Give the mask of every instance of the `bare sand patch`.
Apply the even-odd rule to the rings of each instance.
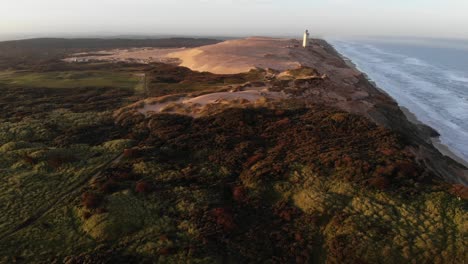
[[[197,104],[202,105],[211,104],[219,102],[223,100],[236,100],[243,99],[248,101],[253,102],[263,97],[269,99],[281,99],[285,96],[278,92],[274,92],[253,90],[246,90],[248,91],[230,92],[225,92],[213,93],[200,96],[193,98],[187,99],[182,102],[185,104]]]
[[[101,61],[122,62],[130,62],[147,63],[158,62],[165,63],[178,64],[179,63],[178,59],[168,57],[167,54],[183,50],[186,48],[131,48],[129,49],[117,49],[107,50],[89,53],[77,53],[68,58],[64,59],[64,61],[71,62]]]
[[[173,113],[184,114],[196,117],[203,115],[204,111],[216,107],[221,109],[232,106],[243,106],[268,102],[287,98],[286,94],[279,92],[272,92],[265,89],[257,90],[250,90],[234,92],[221,92],[211,93],[194,97],[188,97],[175,98],[172,100],[150,101],[146,100],[135,107],[137,111],[145,115],[160,113]]]
[[[220,74],[232,74],[246,72],[255,68],[270,68],[278,70],[283,70],[297,68],[301,66],[299,62],[290,56],[290,50],[294,45],[293,40],[268,38],[253,37],[244,39],[231,40],[212,45],[203,46],[197,48],[174,52],[166,56],[176,58],[181,60],[181,65],[197,71],[207,71]]]

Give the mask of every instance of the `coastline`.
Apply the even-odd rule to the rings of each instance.
[[[441,152],[441,154],[454,160],[467,168],[468,168],[468,161],[466,161],[453,152],[449,147],[441,142],[440,138],[436,137],[432,137],[431,140],[434,147]]]
[[[468,168],[468,161],[465,160],[450,149],[450,147],[441,142],[440,138],[441,137],[437,136],[435,137],[431,137],[431,142],[434,147],[443,155],[450,158]],[[428,126],[419,120],[414,113],[411,112],[408,108],[401,106],[399,106],[402,111],[405,115],[409,121],[417,125],[421,125]]]
[[[438,163],[434,166],[437,171],[439,166],[444,167],[440,169],[439,174],[446,180],[456,181],[466,185],[468,184],[468,161],[465,160],[452,151],[449,146],[446,145],[441,142],[440,137],[435,129],[419,120],[414,113],[399,104],[398,101],[381,88],[363,71],[349,58],[339,52],[331,42],[324,40],[336,53],[344,62],[349,67],[361,73],[370,85],[393,100],[408,122],[415,125],[414,133],[421,139],[435,150],[440,156],[433,155],[427,152],[427,154],[432,160],[431,162]],[[448,172],[451,171],[452,177],[448,178],[443,174]],[[449,160],[449,162],[444,161],[444,158]],[[435,132],[438,136],[432,136]],[[432,150],[427,149],[430,153]],[[427,130],[424,132],[421,130]],[[427,131],[431,131],[428,134]]]
[[[464,166],[468,168],[468,161],[465,160],[461,157],[457,155],[454,151],[450,149],[450,147],[446,145],[441,141],[439,136],[435,137],[431,137],[431,142],[434,147],[443,155],[450,158]],[[423,125],[429,127],[429,126],[420,121],[416,115],[407,108],[403,106],[399,106],[401,110],[405,115],[408,120],[412,123],[416,125]]]
[[[454,153],[450,148],[450,147],[442,143],[439,137],[431,137],[432,145],[436,148],[445,156],[449,157],[468,168],[468,162],[461,157]],[[362,73],[368,81],[371,84],[378,90],[391,98],[398,103],[396,99],[394,98],[384,90],[377,85],[368,75],[368,74],[361,70],[352,60],[336,50],[334,46],[329,42],[327,41],[336,51],[348,66]],[[424,123],[419,120],[416,115],[407,108],[398,104],[398,106],[405,115],[408,120],[412,123],[418,125],[423,125],[429,127],[435,131],[435,129]]]

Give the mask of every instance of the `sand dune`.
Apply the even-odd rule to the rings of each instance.
[[[296,40],[253,37],[250,38],[226,41],[218,44],[204,46],[196,48],[179,51],[167,54],[166,56],[182,60],[181,65],[197,71],[207,71],[220,74],[227,74],[245,72],[257,67],[262,68],[272,68],[278,70],[283,70],[296,68],[301,66],[299,61],[291,56],[291,50],[298,44]]]
[[[303,48],[299,40],[261,37],[252,37],[241,39],[229,40],[217,44],[191,48],[168,49],[150,48],[115,49],[91,53],[87,56],[83,52],[65,60],[70,62],[94,60],[111,61],[115,62],[121,61],[145,63],[160,62],[181,65],[196,71],[205,71],[220,74],[233,74],[245,72],[255,68],[269,68],[281,71],[307,66],[316,69],[320,69],[320,73],[325,74],[333,81],[342,84],[354,84],[359,80],[360,72],[347,65],[336,55],[329,48],[323,40],[312,39],[308,48]]]
[[[210,93],[194,97],[187,97],[175,98],[171,100],[158,101],[158,98],[150,98],[129,106],[126,108],[135,109],[141,113],[146,115],[150,113],[159,113],[163,112],[168,113],[175,113],[184,114],[184,111],[180,111],[180,109],[186,109],[185,114],[197,117],[202,111],[204,107],[212,105],[245,105],[257,102],[259,100],[265,102],[270,101],[268,102],[288,98],[286,94],[279,92],[273,92],[266,89],[249,90],[234,92],[220,92]]]
[[[184,66],[196,71],[206,71],[221,74],[234,74],[248,71],[255,68],[269,68],[281,71],[298,68],[301,66],[307,66],[316,69],[320,69],[320,72],[327,75],[333,80],[343,84],[354,84],[360,79],[356,78],[362,74],[355,69],[345,64],[340,58],[331,52],[323,40],[311,39],[309,48],[303,48],[298,40],[294,39],[267,38],[265,37],[250,37],[250,38],[231,40],[212,45],[203,46],[191,49],[180,50],[166,54],[166,57],[181,61],[180,65]]]

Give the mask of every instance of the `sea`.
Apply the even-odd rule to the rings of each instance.
[[[430,39],[386,38],[363,38],[359,39],[327,39],[337,51],[352,61],[360,71],[364,72],[377,86],[391,96],[402,106],[411,112],[419,121],[432,127],[440,134],[440,142],[447,147],[451,153],[468,163],[468,40]]]

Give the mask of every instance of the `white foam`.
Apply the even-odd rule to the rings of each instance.
[[[428,67],[431,65],[429,64],[428,64],[419,59],[415,58],[412,58],[408,57],[404,59],[404,63],[413,65],[417,66]]]
[[[446,71],[445,73],[448,79],[453,81],[458,82],[467,83],[468,85],[468,77],[461,76],[461,75],[452,71]]]
[[[401,105],[407,108],[416,115],[418,119],[436,129],[441,135],[440,141],[448,146],[456,154],[468,162],[468,77],[456,72],[440,68],[420,59],[385,51],[373,45],[344,41],[331,41],[338,51],[352,60],[360,70],[364,72],[381,88],[391,95]]]

